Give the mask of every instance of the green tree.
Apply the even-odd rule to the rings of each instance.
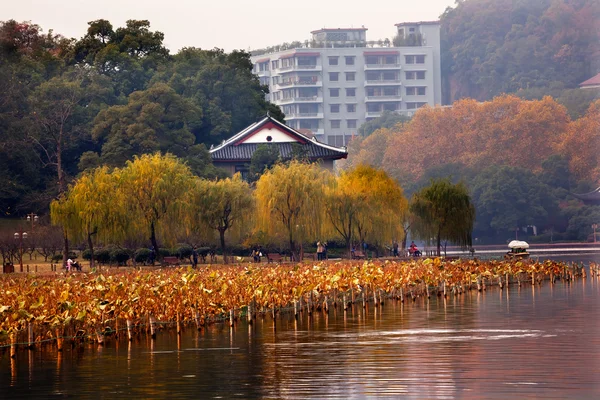
[[[412,230],[416,236],[429,242],[433,239],[436,243],[438,256],[440,256],[441,240],[449,241],[465,248],[472,245],[472,234],[475,217],[475,210],[466,186],[462,183],[454,185],[447,178],[438,180],[432,180],[430,185],[422,189],[413,195],[410,206],[411,211],[418,219]]]
[[[198,108],[188,99],[183,98],[167,85],[159,82],[147,90],[132,93],[129,97],[126,105],[117,105],[101,110],[95,119],[92,131],[93,138],[102,143],[101,162],[113,166],[121,166],[135,155],[158,152],[169,153],[186,158],[195,145],[195,138],[190,129],[201,123],[202,110]]]
[[[393,128],[397,126],[400,130],[404,125],[404,124],[410,121],[411,117],[404,115],[399,114],[388,110],[385,110],[379,117],[375,118],[364,123],[360,126],[359,130],[359,134],[364,137],[371,135],[374,132],[382,128]]]
[[[207,226],[218,232],[220,244],[224,259],[224,263],[227,263],[228,255],[225,243],[225,235],[230,229],[235,228],[241,233],[244,224],[251,220],[253,213],[254,199],[249,184],[241,179],[240,174],[235,174],[233,178],[228,178],[216,181],[202,181],[198,183],[196,194],[196,203],[199,210],[198,213],[202,227]]]
[[[273,167],[280,159],[280,154],[277,146],[269,144],[259,144],[251,157],[249,168],[249,180],[253,182],[257,181],[265,171]]]
[[[323,218],[323,211],[322,200],[324,196],[324,189],[328,179],[328,174],[317,165],[293,161],[286,165],[278,164],[263,174],[257,183],[255,194],[259,219],[259,226],[272,235],[280,233],[286,235],[293,257],[299,261],[299,256],[297,244],[309,237],[315,238],[322,233],[321,229]]]

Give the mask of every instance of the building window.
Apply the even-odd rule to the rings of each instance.
[[[405,55],[405,63],[408,64],[414,64],[415,62],[415,56],[413,55]]]
[[[406,80],[414,80],[416,75],[415,71],[405,71],[405,76]]]
[[[398,31],[399,36],[402,36],[403,38],[404,34],[404,28],[399,28]]]
[[[334,129],[339,129],[340,127],[340,120],[332,120],[330,121],[331,125],[331,128]]]
[[[333,113],[339,113],[340,109],[340,105],[338,104],[330,104],[330,112]]]
[[[331,88],[329,89],[330,91],[330,97],[339,97],[339,88]]]
[[[330,56],[328,57],[329,63],[329,65],[338,65],[338,57],[336,56]]]
[[[415,57],[416,63],[417,64],[424,64],[425,62],[425,55],[418,55]]]
[[[346,107],[348,113],[355,113],[356,111],[356,104],[347,104]]]
[[[412,28],[409,28],[409,32],[415,32],[415,28],[414,27],[410,27]]]
[[[397,57],[395,56],[385,56],[385,64],[390,65],[396,64],[397,62]]]
[[[271,66],[273,70],[277,69],[278,67],[278,60],[274,60],[272,61],[271,62]]]
[[[426,95],[426,87],[418,87],[417,90],[417,95],[424,96],[422,95]]]
[[[416,103],[412,102],[407,102],[406,104],[406,108],[409,109],[415,109],[416,107]]]
[[[366,56],[365,59],[366,64],[370,65],[373,64],[379,64],[379,57],[377,56]]]
[[[355,81],[355,73],[353,72],[347,72],[345,73],[346,81]]]
[[[356,129],[357,125],[357,120],[355,119],[351,119],[347,120],[347,128],[352,129]]]
[[[425,71],[417,71],[416,74],[416,78],[419,80],[424,80],[425,78]]]
[[[329,80],[332,81],[338,81],[339,79],[339,73],[337,72],[329,72]]]
[[[355,57],[353,56],[345,56],[345,65],[355,65]]]
[[[406,87],[406,95],[415,95],[416,91],[416,88],[414,87]]]
[[[356,89],[354,88],[346,88],[346,96],[349,97],[355,97],[356,95]]]

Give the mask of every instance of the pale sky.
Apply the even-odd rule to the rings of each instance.
[[[368,41],[394,37],[395,31],[394,23],[437,20],[448,6],[454,6],[454,0],[373,0],[369,1],[345,0],[252,1],[240,0],[105,0],[101,1],[77,0],[0,0],[0,22],[12,19],[19,21],[30,21],[41,26],[46,33],[50,29],[67,37],[81,38],[87,31],[87,22],[99,19],[109,20],[115,28],[123,26],[127,19],[145,19],[150,21],[152,31],[158,30],[165,34],[164,44],[173,54],[183,47],[197,47],[205,49],[221,48],[228,52],[234,49],[254,49],[296,40],[303,41],[310,38],[310,31],[322,28],[342,28],[366,26]]]

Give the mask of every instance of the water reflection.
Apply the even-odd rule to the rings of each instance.
[[[245,321],[208,326],[200,331],[189,327],[179,336],[173,331],[160,333],[155,340],[140,335],[132,341],[108,342],[103,346],[88,344],[74,347],[66,346],[62,354],[48,348],[19,352],[15,361],[4,352],[0,361],[0,384],[4,398],[63,397],[93,398],[102,397],[166,398],[359,398],[404,396],[416,398],[481,397],[504,398],[512,394],[524,397],[562,398],[567,397],[590,398],[599,396],[600,345],[600,277],[571,282],[513,285],[504,288],[490,287],[481,292],[475,290],[456,296],[407,299],[403,302],[387,299],[382,307],[356,305],[345,310],[341,304],[329,307],[329,313],[314,311],[310,316],[305,310],[295,319],[293,313],[256,318],[250,327]]]

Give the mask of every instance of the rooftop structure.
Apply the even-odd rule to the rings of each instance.
[[[340,148],[320,143],[316,138],[308,136],[268,116],[249,126],[220,145],[209,150],[214,165],[224,169],[231,175],[239,171],[245,179],[247,175],[249,166],[252,156],[260,144],[267,144],[278,147],[280,156],[284,159],[290,159],[294,151],[294,147],[299,145],[310,161],[322,163],[323,167],[331,170],[335,160],[346,158],[348,153],[345,148]]]
[[[298,130],[310,130],[321,142],[338,147],[347,145],[363,123],[379,116],[386,110],[411,116],[417,108],[427,105],[433,106],[441,104],[440,32],[439,22],[418,22],[396,24],[398,39],[403,45],[394,48],[389,40],[383,41],[379,47],[367,47],[366,28],[324,29],[312,31],[312,41],[307,41],[304,46],[251,57],[255,72],[262,83],[269,86],[270,92],[267,99],[281,107],[286,116],[286,123],[292,128]]]
[[[600,73],[598,73],[598,74],[591,78],[579,84],[579,85],[581,89],[585,89],[600,88]]]

